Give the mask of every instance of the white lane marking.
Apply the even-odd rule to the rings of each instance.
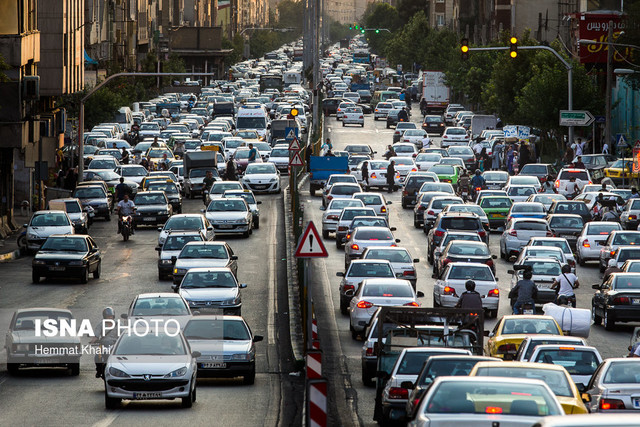
[[[270,237],[269,241],[271,242],[268,247],[268,257],[271,261],[268,265],[268,319],[267,329],[269,344],[275,344],[275,301],[276,297],[275,288],[275,272],[276,258],[275,254],[276,234],[276,226],[270,223]],[[277,210],[274,204],[274,209],[272,209],[272,218],[275,218],[277,214]]]
[[[111,425],[120,414],[120,410],[116,411],[118,412],[113,413],[101,420],[93,424],[92,427],[107,427]]]

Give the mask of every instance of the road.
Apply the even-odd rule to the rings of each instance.
[[[301,378],[288,375],[293,369],[289,347],[286,287],[286,261],[284,257],[284,246],[276,243],[284,240],[282,224],[282,195],[258,196],[262,200],[260,228],[247,240],[240,237],[220,237],[228,242],[239,257],[238,280],[249,285],[243,292],[243,314],[254,334],[264,335],[264,341],[257,344],[255,385],[245,387],[240,379],[207,379],[198,381],[198,399],[191,410],[180,409],[180,401],[125,402],[119,410],[105,411],[103,381],[94,377],[95,370],[92,356],[82,356],[80,377],[69,377],[65,370],[25,370],[16,378],[6,373],[6,354],[3,347],[0,351],[0,399],[5,423],[15,425],[86,425],[90,426],[129,425],[151,426],[164,425],[203,425],[218,425],[234,426],[251,425],[300,425]],[[24,257],[12,263],[0,264],[0,331],[8,331],[8,320],[15,309],[30,307],[55,307],[72,309],[76,317],[87,316],[94,323],[98,321],[105,306],[112,306],[118,316],[126,310],[136,294],[153,291],[171,292],[171,281],[158,281],[156,247],[158,232],[154,229],[141,229],[126,243],[115,233],[116,221],[97,220],[90,229],[103,254],[102,276],[99,280],[91,279],[86,286],[70,280],[49,280],[37,285],[31,283],[31,257]],[[201,200],[184,200],[184,212],[198,212],[202,207]],[[293,393],[300,398],[290,398]]]
[[[340,424],[350,425],[352,417],[345,411],[345,399],[355,401],[358,421],[364,425],[373,425],[373,414],[375,389],[366,387],[361,383],[361,341],[354,341],[349,331],[349,317],[340,313],[338,287],[340,280],[334,273],[344,270],[344,250],[336,248],[332,233],[330,239],[324,241],[330,256],[325,260],[314,262],[311,276],[324,359],[322,364],[333,371],[330,379],[335,385],[337,408],[331,414],[334,423],[340,416]],[[391,194],[383,193],[392,203],[390,207],[390,226],[398,228],[394,235],[401,240],[400,246],[407,248],[415,259],[419,257],[417,290],[424,292],[425,297],[420,300],[423,307],[433,307],[432,293],[435,280],[431,278],[432,270],[426,259],[426,236],[421,229],[413,228],[413,209],[402,210],[399,191]],[[392,143],[393,129],[386,129],[385,121],[374,121],[372,116],[366,116],[364,128],[344,126],[333,117],[326,120],[326,136],[330,137],[336,151],[351,143],[363,143],[371,145],[379,157],[386,151],[385,147]],[[634,327],[622,323],[612,332],[607,331],[601,326],[592,326],[588,340],[589,344],[597,347],[603,358],[624,356]],[[578,308],[590,308],[592,292],[591,285],[602,280],[596,263],[590,263],[583,267],[578,267],[577,274],[582,285],[576,292]],[[501,292],[498,318],[510,312],[508,294],[511,277],[507,272],[513,264],[499,258],[496,265],[499,288]],[[301,199],[306,202],[305,213],[307,219],[312,219],[319,228],[322,216],[320,196],[312,198],[306,191]],[[490,251],[499,256],[499,244],[500,233],[492,232],[490,238]],[[485,323],[485,330],[494,328],[496,320],[489,319]],[[412,120],[417,121],[421,119],[419,111],[414,106]],[[440,138],[435,137],[435,145],[440,147]]]

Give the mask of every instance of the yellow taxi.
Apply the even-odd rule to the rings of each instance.
[[[164,154],[168,155],[167,156],[167,160],[171,161],[175,158],[173,152],[169,148],[165,146],[166,147],[150,147],[144,155],[143,157],[145,157],[155,164],[157,164],[164,159]]]
[[[140,188],[145,192],[150,182],[173,182],[172,176],[168,175],[151,175],[143,178],[140,184]]]
[[[244,130],[239,130],[235,132],[234,136],[239,137],[246,141],[257,141],[261,139],[260,136],[256,130],[248,130],[242,129]]]
[[[621,183],[623,179],[628,180],[635,178],[638,178],[639,174],[637,173],[633,173],[633,158],[617,159],[611,166],[604,168],[604,175],[609,178],[616,183]],[[624,172],[623,169],[623,163],[624,165]]]
[[[557,335],[563,335],[562,331],[553,317],[541,315],[506,315],[501,318],[493,329],[489,334],[486,351],[487,355],[507,360],[511,360],[515,355],[522,341],[529,335],[534,334]]]
[[[585,414],[589,412],[581,399],[581,395],[576,385],[565,368],[559,365],[542,363],[522,362],[478,362],[472,369],[468,376],[483,376],[516,378],[539,379],[546,383],[556,396],[566,414]]]

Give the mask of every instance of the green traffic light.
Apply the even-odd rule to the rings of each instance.
[[[376,29],[375,32],[378,33],[381,31],[378,29]]]
[[[355,25],[355,28],[356,30],[360,28],[359,27],[358,25]]]
[[[353,28],[353,26],[350,26],[349,29],[352,30]]]
[[[364,34],[365,33],[365,29],[363,29],[365,28],[361,29],[361,33]]]

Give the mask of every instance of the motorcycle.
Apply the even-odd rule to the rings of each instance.
[[[120,233],[123,237],[123,241],[128,241],[131,234],[132,234],[133,230],[132,217],[130,216],[123,216],[121,219]]]

